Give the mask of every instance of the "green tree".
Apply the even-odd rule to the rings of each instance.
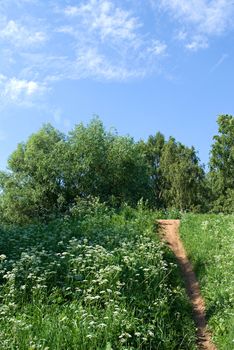
[[[162,178],[161,190],[165,208],[173,207],[182,210],[193,210],[200,211],[204,205],[205,175],[203,168],[200,166],[199,161],[194,148],[189,148],[175,141],[175,139],[171,137],[163,148],[160,164],[160,170]]]
[[[1,217],[11,222],[21,223],[30,222],[36,219],[47,219],[68,212],[78,199],[86,199],[90,197],[97,197],[101,200],[120,206],[124,201],[134,206],[145,194],[148,180],[144,157],[139,151],[138,146],[131,137],[121,137],[114,133],[106,132],[101,121],[96,118],[87,127],[80,123],[71,131],[67,137],[49,125],[45,125],[41,130],[31,136],[26,143],[19,144],[16,150],[10,157],[8,163],[8,172],[0,172],[0,184],[2,192],[0,199]]]
[[[45,125],[41,130],[30,137],[27,143],[20,143],[15,151],[13,152],[8,161],[8,172],[1,172],[0,177],[0,183],[2,191],[1,199],[0,203],[1,207],[2,216],[10,221],[19,222],[27,222],[34,218],[39,218],[47,216],[62,210],[65,199],[65,194],[63,174],[61,164],[61,159],[65,146],[65,136],[55,129],[50,125]]]
[[[70,193],[71,201],[77,196],[78,197],[85,198],[90,195],[98,197],[104,193],[106,184],[105,181],[108,148],[112,138],[113,137],[106,132],[102,123],[99,119],[95,118],[90,123],[86,128],[82,123],[78,125],[69,133],[68,140],[68,151],[65,158],[66,168],[66,181],[67,187]]]
[[[210,163],[210,169],[209,178],[213,196],[213,210],[219,212],[234,212],[234,117],[230,115],[220,115],[217,121],[219,128],[218,130],[219,134],[214,136],[214,142],[212,146],[211,152]]]
[[[149,136],[147,142],[141,141],[139,142],[139,146],[141,151],[144,155],[148,169],[148,193],[147,197],[151,206],[158,209],[164,206],[162,195],[162,176],[160,166],[163,149],[166,143],[164,135],[159,132],[153,136]]]
[[[86,127],[82,124],[78,125],[70,134],[68,139],[69,149],[67,164],[67,169],[69,169],[67,176],[69,186],[73,194],[79,197],[95,196],[100,198],[102,201],[113,202],[120,205],[123,201],[135,205],[140,198],[144,196],[148,179],[144,160],[142,154],[139,153],[138,147],[132,138],[119,136],[115,133],[106,132],[102,123],[97,117]]]
[[[109,169],[109,178],[107,179],[108,187],[107,193],[115,199],[120,204],[125,202],[135,206],[140,199],[147,199],[148,190],[148,174],[147,167],[144,155],[141,151],[140,147],[134,141],[131,137],[115,137],[112,141],[108,150],[107,163],[107,169]]]

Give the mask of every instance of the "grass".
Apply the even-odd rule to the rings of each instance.
[[[98,202],[73,208],[71,217],[55,220],[50,223],[25,227],[2,226],[0,234],[0,317],[1,321],[0,332],[1,349],[31,350],[35,349],[52,350],[105,350],[158,349],[162,350],[185,349],[195,349],[195,331],[190,308],[179,273],[172,254],[157,238],[155,222],[157,215],[140,207],[135,210],[125,206],[118,214]]]
[[[201,287],[201,292],[205,300],[206,304],[208,325],[213,335],[213,339],[219,350],[228,350],[234,348],[234,277],[234,215],[227,216],[223,215],[195,215],[189,214],[184,216],[180,231],[185,247],[192,262]]]

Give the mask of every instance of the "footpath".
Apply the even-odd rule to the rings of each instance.
[[[187,294],[189,298],[192,305],[194,321],[197,328],[197,342],[199,350],[217,350],[212,341],[209,333],[207,329],[205,314],[205,304],[200,292],[200,288],[191,264],[188,259],[187,255],[182,242],[179,236],[179,230],[180,220],[158,220],[160,227],[160,232],[162,235],[162,239],[166,241],[171,249],[175,255],[183,277],[184,278]]]

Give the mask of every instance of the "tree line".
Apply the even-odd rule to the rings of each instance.
[[[0,217],[2,221],[13,223],[28,223],[37,220],[45,220],[69,213],[72,207],[81,201],[94,197],[98,197],[100,201],[118,209],[124,202],[134,207],[140,199],[146,202],[151,209],[165,209],[172,208],[184,211],[206,212],[210,211],[229,213],[234,212],[234,117],[230,115],[220,115],[218,119],[219,132],[214,138],[210,154],[209,171],[206,173],[194,147],[187,147],[170,136],[168,140],[159,132],[151,136],[145,141],[136,142],[130,136],[120,136],[115,132],[107,131],[99,118],[95,118],[86,126],[81,123],[66,135],[62,133],[49,124],[45,125],[36,133],[30,136],[27,142],[21,142],[9,158],[7,171],[0,172]]]

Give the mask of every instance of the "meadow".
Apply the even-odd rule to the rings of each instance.
[[[208,325],[213,335],[213,339],[219,350],[228,350],[234,348],[234,278],[234,265],[233,261],[234,251],[234,215],[215,215],[213,214],[199,215],[188,214],[183,217],[180,232],[189,257],[193,264],[196,275],[200,284],[202,296],[204,297],[206,305]]]
[[[178,210],[166,211],[147,210],[141,201],[135,209],[123,204],[120,210],[112,209],[95,199],[81,201],[73,207],[67,216],[52,220],[47,223],[38,223],[20,226],[3,224],[0,227],[0,348],[8,350],[74,350],[127,350],[135,349],[150,350],[196,349],[195,338],[196,329],[192,317],[191,307],[185,292],[185,287],[173,254],[157,235],[157,218],[181,218],[180,233],[189,257],[194,267],[206,305],[208,325],[214,342],[219,350],[230,350],[233,346],[234,315],[233,317],[234,283],[233,249],[234,245],[234,215],[198,214],[181,214]]]
[[[140,203],[136,210],[125,205],[118,211],[110,209],[94,200],[91,204],[81,203],[72,209],[70,215],[62,219],[56,219],[46,224],[34,224],[26,226],[2,225],[0,236],[1,258],[0,271],[0,325],[0,348],[8,350],[54,350],[77,349],[81,350],[154,349],[195,349],[195,329],[191,314],[191,310],[179,272],[172,254],[155,234],[157,229],[156,220],[159,214],[145,209]]]

